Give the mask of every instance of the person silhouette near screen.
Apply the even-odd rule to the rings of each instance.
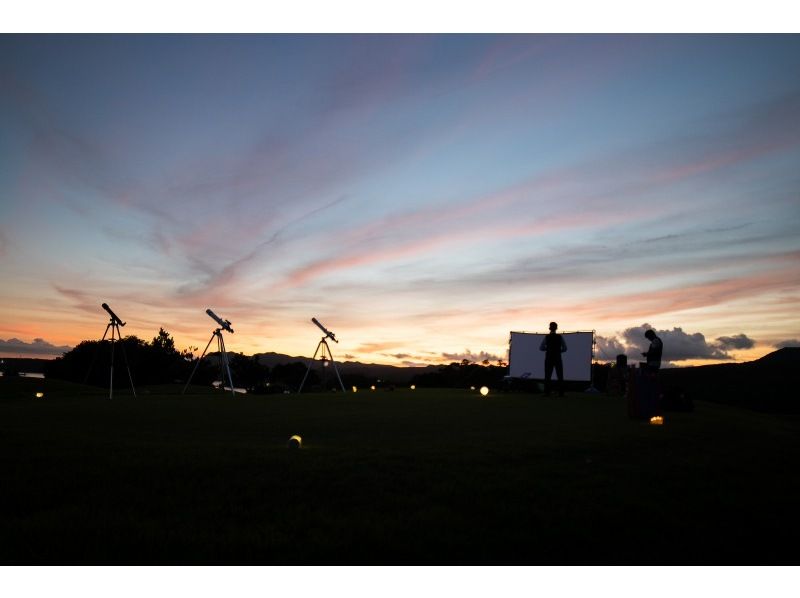
[[[658,372],[660,368],[663,349],[663,342],[651,328],[643,334],[650,342],[649,350],[641,354],[646,358],[646,368],[648,372],[654,375]]]
[[[544,337],[540,346],[540,350],[545,352],[545,396],[549,396],[551,389],[551,381],[553,370],[555,369],[558,381],[558,395],[564,397],[563,382],[563,366],[561,354],[567,351],[567,346],[561,334],[556,333],[558,326],[556,322],[550,322],[549,327],[550,333]]]

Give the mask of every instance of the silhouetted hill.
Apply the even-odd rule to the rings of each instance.
[[[676,386],[681,388],[690,395],[692,399],[709,401],[742,407],[758,411],[782,413],[800,413],[800,401],[796,397],[797,374],[800,369],[800,348],[783,348],[754,361],[738,364],[724,364],[668,369],[662,370],[661,381],[665,387]]]
[[[788,365],[794,367],[800,365],[800,347],[786,347],[766,355],[750,363],[754,363],[769,367],[784,367]]]
[[[439,366],[434,365],[422,367],[402,367],[380,364],[345,361],[339,361],[334,354],[337,367],[341,375],[348,374],[362,376],[395,384],[407,384],[415,375],[438,371]],[[257,354],[259,363],[271,367],[298,362],[308,364],[310,357],[292,356],[272,352]]]

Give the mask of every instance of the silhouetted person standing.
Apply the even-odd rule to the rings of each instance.
[[[645,337],[651,342],[647,352],[641,353],[647,359],[646,366],[648,372],[654,375],[658,372],[660,368],[663,348],[663,342],[655,333],[652,329],[645,331]]]
[[[551,322],[549,325],[550,333],[545,336],[540,346],[540,350],[545,352],[545,396],[550,396],[551,379],[554,368],[558,379],[558,390],[559,396],[564,396],[563,383],[563,367],[561,353],[567,351],[567,346],[562,336],[556,332],[558,326],[556,322]]]

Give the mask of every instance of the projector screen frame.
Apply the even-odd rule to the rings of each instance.
[[[542,338],[548,334],[543,332],[517,331],[511,331],[509,335],[509,345],[508,360],[509,366],[508,377],[514,379],[545,380],[544,366],[544,352],[539,349]],[[591,387],[593,380],[593,374],[594,352],[596,344],[596,330],[580,330],[559,332],[564,338],[568,350],[562,354],[564,365],[564,382],[589,382]],[[515,352],[514,338],[515,334],[523,343],[517,342]]]

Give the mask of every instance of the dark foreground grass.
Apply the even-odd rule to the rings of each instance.
[[[798,564],[799,421],[697,401],[695,413],[669,414],[661,427],[627,419],[623,398],[577,394],[560,399],[520,394],[493,394],[485,399],[470,391],[385,391],[321,395],[236,396],[196,389],[194,394],[181,396],[178,388],[151,389],[135,399],[122,391],[110,402],[105,392],[48,380],[0,379],[1,521],[0,563],[9,564]],[[302,450],[288,450],[286,440],[295,433],[303,436]],[[43,385],[45,398],[32,398]]]

